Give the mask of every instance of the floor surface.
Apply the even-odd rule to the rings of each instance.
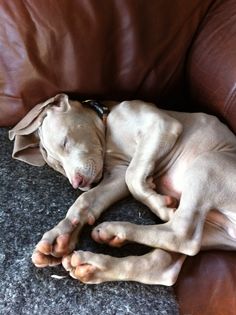
[[[34,246],[40,239],[43,233],[52,227],[63,218],[67,210],[79,194],[70,185],[66,178],[47,167],[37,168],[12,159],[11,154],[13,144],[8,140],[7,129],[0,129],[0,240],[0,314],[9,315],[33,314],[54,315],[84,315],[88,314],[121,315],[127,314],[144,315],[152,314],[173,315],[178,315],[178,308],[172,288],[161,286],[152,286],[131,282],[113,282],[97,285],[86,285],[69,277],[61,266],[50,268],[37,269],[31,262],[31,256]],[[126,220],[141,224],[151,224],[158,222],[155,216],[145,207],[131,198],[128,198],[111,207],[99,221],[114,220]],[[128,245],[121,249],[112,249],[104,245],[96,244],[90,237],[91,228],[85,227],[77,248],[121,256],[130,254],[139,255],[151,250],[143,246],[137,245]],[[51,275],[66,275],[65,279],[56,279]]]

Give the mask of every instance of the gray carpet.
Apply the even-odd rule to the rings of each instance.
[[[37,269],[32,265],[30,257],[35,244],[40,240],[42,234],[53,226],[64,217],[66,211],[79,194],[70,185],[68,180],[48,167],[39,168],[30,166],[21,162],[11,159],[12,144],[8,139],[6,129],[0,129],[1,150],[0,155],[0,245],[0,314],[18,315],[35,314],[40,315],[55,314],[71,315],[98,314],[120,315],[127,314],[140,314],[144,315],[151,314],[178,314],[178,308],[172,288],[161,286],[150,286],[132,282],[114,282],[97,285],[86,285],[69,277],[61,266],[51,268]],[[129,197],[110,208],[99,221],[112,220],[127,220],[141,224],[152,224],[159,221],[145,207]],[[128,245],[121,249],[112,249],[107,246],[96,244],[90,237],[91,228],[85,226],[78,248],[112,254],[116,256],[131,254],[139,255],[148,252],[149,248],[139,245]],[[63,279],[56,279],[50,276],[55,274],[68,276]]]

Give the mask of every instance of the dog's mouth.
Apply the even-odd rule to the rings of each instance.
[[[76,188],[80,189],[82,191],[89,191],[87,190],[91,189],[92,185],[92,182],[90,185],[90,182],[88,180],[84,179],[83,179],[82,183]]]
[[[82,190],[85,189],[90,186],[90,181],[80,174],[78,173],[70,180],[72,181],[70,181],[74,189],[78,189],[78,188]]]
[[[92,188],[96,186],[102,179],[102,174],[98,174],[95,178],[91,178],[89,179],[84,176],[78,175],[75,176],[71,181],[71,183],[74,189],[78,189],[82,191],[87,191]]]
[[[90,190],[92,187],[92,185],[90,186],[91,185],[84,187],[78,187],[78,189],[84,192]]]
[[[88,179],[87,180],[84,176],[82,181],[77,188],[81,190],[82,191],[87,191],[92,188],[96,186],[102,181],[103,177],[103,171],[101,170],[96,176],[95,178]]]
[[[85,182],[85,183],[79,186],[78,187],[79,190],[83,191],[87,191],[94,187],[98,185],[98,183],[103,179],[98,180],[100,181],[94,181],[90,183],[89,182]]]

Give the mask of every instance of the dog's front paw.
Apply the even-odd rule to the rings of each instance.
[[[36,246],[32,256],[32,261],[35,266],[39,267],[54,266],[60,264],[63,256],[72,252],[76,245],[79,231],[80,227],[78,225],[77,227],[73,226],[71,222],[66,218],[61,221],[58,225],[49,231],[44,234],[42,238]]]
[[[92,236],[95,241],[99,243],[105,243],[111,246],[116,247],[120,247],[126,244],[127,242],[127,237],[126,233],[127,223],[125,222],[105,222],[101,224],[100,224],[95,228],[93,229]]]

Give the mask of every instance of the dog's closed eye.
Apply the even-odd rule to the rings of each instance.
[[[62,144],[61,142],[61,147],[64,149],[68,149],[68,145],[69,141],[68,142],[68,137],[65,137],[63,140]]]
[[[61,163],[59,162],[56,163],[56,168],[60,170],[64,170],[64,169]]]

